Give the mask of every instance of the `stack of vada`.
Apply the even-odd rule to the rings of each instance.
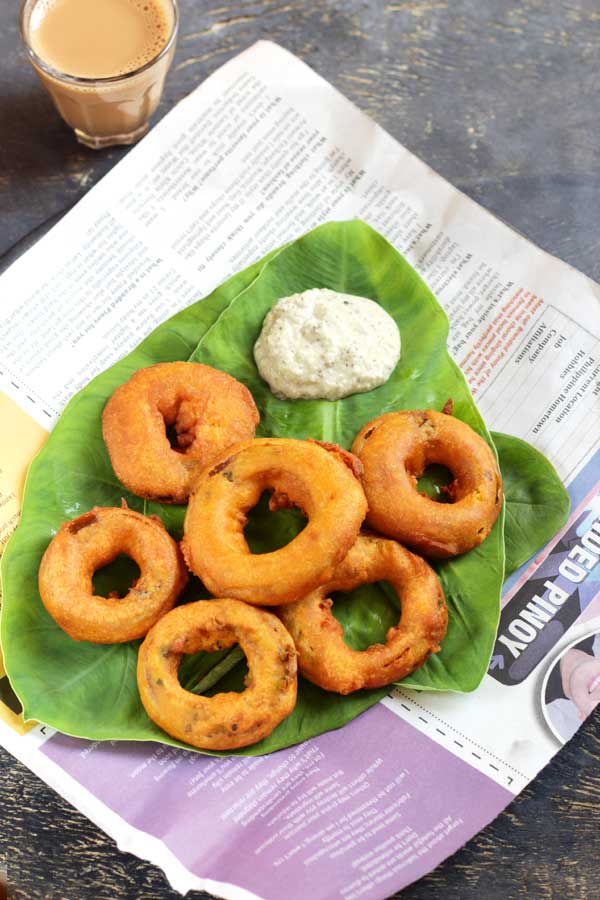
[[[451,409],[391,412],[372,420],[360,430],[349,453],[336,445],[310,440],[253,437],[260,417],[248,388],[225,373],[199,363],[173,362],[139,370],[111,396],[103,412],[103,434],[115,475],[132,494],[163,503],[187,503],[183,541],[177,545],[156,516],[144,516],[126,507],[94,509],[62,525],[44,554],[39,573],[40,597],[51,616],[73,639],[115,644],[144,637],[138,656],[137,679],[141,700],[150,718],[172,737],[201,749],[228,750],[250,745],[267,736],[294,709],[297,692],[297,672],[323,689],[343,694],[393,683],[407,676],[439,650],[447,628],[447,609],[439,579],[424,557],[439,559],[461,554],[486,540],[503,501],[501,477],[491,448],[470,427],[451,415]],[[388,630],[385,641],[361,651],[350,649],[332,612],[332,593],[383,580],[391,584],[401,600],[400,622]],[[227,649],[237,643],[245,653],[248,666],[244,691],[202,696],[183,689],[177,675],[183,655]],[[298,507],[308,519],[305,528],[281,550],[252,555],[244,536],[247,515],[265,491],[271,492],[269,508]],[[92,576],[122,553],[136,561],[141,573],[124,597],[94,595]],[[431,463],[443,464],[453,473],[446,504],[418,493],[417,480]],[[175,606],[188,580],[188,569],[200,578],[215,598]]]

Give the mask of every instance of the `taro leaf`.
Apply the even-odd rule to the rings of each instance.
[[[237,328],[245,330],[245,321],[262,296],[262,279],[271,299],[275,281],[280,295],[317,284],[378,298],[397,319],[403,335],[403,355],[392,381],[409,377],[416,391],[378,391],[334,403],[319,403],[316,418],[303,401],[271,405],[264,384],[258,401],[276,433],[302,436],[304,421],[314,435],[333,437],[344,432],[338,439],[348,444],[364,420],[389,408],[440,406],[453,395],[456,413],[486,434],[461,377],[444,353],[447,325],[445,316],[416,274],[378,235],[360,223],[322,226],[290,248],[268,257],[276,260],[265,267],[266,259],[232,278],[209,297],[177,315],[154,331],[133,353],[91,383],[70,404],[29,473],[20,526],[3,556],[4,606],[2,616],[2,639],[9,673],[28,716],[46,722],[69,734],[101,739],[155,740],[178,744],[147,720],[135,688],[136,644],[105,647],[71,641],[46,614],[37,595],[37,570],[42,552],[60,523],[97,504],[115,504],[124,496],[133,508],[159,513],[176,537],[183,521],[181,508],[147,504],[128,494],[115,480],[100,435],[100,411],[112,390],[138,368],[155,362],[186,358],[207,331],[207,349],[212,347],[212,330],[232,344]],[[447,640],[453,653],[460,634],[480,642],[479,669],[461,685],[448,681],[450,689],[473,689],[486,667],[497,615],[497,588],[501,578],[500,524],[483,547],[444,567],[459,628],[452,628]],[[359,693],[347,698],[332,696],[301,680],[297,710],[266,740],[242,753],[266,753],[344,724],[385,694],[385,690]],[[369,644],[394,613],[393,597],[387,598],[385,584],[372,593],[366,629],[352,614],[352,603],[336,605],[335,614],[350,621],[348,640]],[[245,534],[256,551],[273,548],[273,523],[282,534],[299,527],[289,511],[287,521],[271,516],[270,529],[263,526],[264,507],[257,509]],[[222,654],[205,654],[201,661],[188,659],[182,674],[184,683],[209,682],[220,670]],[[487,601],[485,623],[480,615],[472,625],[465,614],[473,595],[462,579],[478,585]],[[248,303],[240,295],[235,318],[219,328],[218,318],[241,292],[248,292]],[[239,685],[242,666],[238,666],[218,685],[224,689]],[[481,574],[490,562],[483,550],[499,550],[486,580]],[[432,373],[442,384],[428,391],[427,380]],[[439,681],[444,679],[444,665],[428,676]],[[467,654],[463,665],[468,668],[479,654]],[[244,354],[234,345],[237,365],[244,362]],[[201,350],[196,358],[209,362]],[[440,369],[429,355],[439,357]],[[313,430],[318,420],[322,431]]]
[[[570,508],[570,498],[556,471],[547,458],[530,444],[518,438],[500,433],[491,434],[498,453],[502,473],[506,503],[505,532],[506,576],[517,569],[547,543],[566,522]]]

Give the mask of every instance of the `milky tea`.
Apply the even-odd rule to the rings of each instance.
[[[95,148],[136,141],[148,129],[148,120],[158,105],[166,75],[174,53],[177,25],[177,0],[24,0],[21,16],[21,29],[32,64],[65,121],[71,126],[82,143]]]

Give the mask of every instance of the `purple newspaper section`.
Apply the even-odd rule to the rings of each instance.
[[[43,747],[43,752],[130,824],[163,840],[177,858],[195,875],[241,886],[268,900],[311,896],[312,900],[378,900],[416,880],[454,852],[502,810],[513,799],[511,794],[416,730],[379,704],[342,729],[266,757],[211,758],[157,744],[90,743],[55,734]]]

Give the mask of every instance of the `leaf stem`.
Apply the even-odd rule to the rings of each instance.
[[[226,655],[195,684],[193,678],[191,684],[185,689],[196,694],[203,694],[226,675],[230,671],[243,659],[245,655],[241,649],[236,646],[229,651]]]

